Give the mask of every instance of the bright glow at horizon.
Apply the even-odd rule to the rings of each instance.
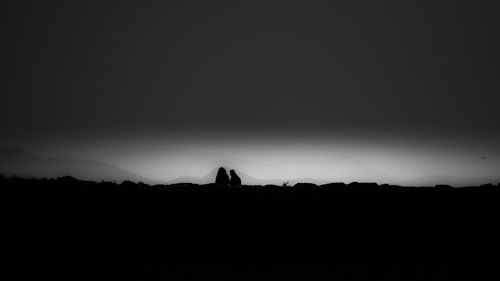
[[[135,141],[116,143],[111,142],[99,145],[87,144],[40,148],[34,151],[46,156],[57,156],[99,160],[151,179],[166,182],[182,177],[203,177],[221,165],[236,170],[255,179],[245,184],[261,184],[263,179],[273,183],[304,179],[314,182],[371,182],[407,185],[423,185],[446,184],[457,186],[497,182],[500,165],[500,157],[493,147],[483,146],[463,146],[446,144],[418,144],[407,142],[394,143],[374,142],[365,143],[339,140],[325,141],[289,141],[277,140],[262,142],[225,141],[171,141],[145,142]]]

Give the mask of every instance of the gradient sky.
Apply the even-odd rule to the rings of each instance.
[[[497,1],[476,1],[96,1],[18,1],[4,5],[1,11],[1,60],[0,145],[20,147],[44,155],[101,160],[154,179],[168,180],[181,176],[202,176],[219,165],[230,166],[257,178],[293,178],[310,177],[332,181],[369,181],[420,184],[448,183],[458,185],[499,180],[500,162],[499,66],[500,34]]]

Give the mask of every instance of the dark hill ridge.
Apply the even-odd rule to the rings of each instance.
[[[303,262],[366,262],[495,263],[500,261],[497,223],[500,212],[500,186],[488,185],[473,187],[454,188],[447,186],[425,187],[405,187],[367,183],[333,183],[322,185],[302,183],[287,187],[273,185],[230,188],[209,184],[146,185],[126,181],[122,183],[82,181],[69,177],[39,180],[0,177],[0,186],[6,218],[4,225],[9,243],[7,254],[12,257],[10,262],[31,264],[50,263],[124,265],[139,265],[169,262]]]
[[[0,147],[0,174],[10,176],[44,178],[54,178],[66,176],[68,175],[83,180],[102,180],[122,182],[123,181],[144,182],[150,184],[160,184],[165,182],[143,177],[106,163],[99,161],[91,160],[45,157],[14,147]],[[284,180],[278,179],[258,179],[237,170],[237,174],[241,177],[243,183],[250,183],[258,185],[273,184],[281,185],[284,182],[296,183],[301,182],[312,182],[320,184],[326,183],[326,181],[310,178],[301,178]],[[191,183],[200,184],[208,184],[214,181],[218,169],[214,169],[202,177],[181,177],[164,183],[167,184]]]
[[[129,180],[138,182],[159,183],[157,181],[139,176],[124,170],[102,162],[93,160],[72,159],[60,158],[44,157],[16,148],[0,148],[0,173],[7,175],[13,175],[21,177],[50,178],[55,178],[70,175],[77,178],[87,180],[115,180],[119,182]]]

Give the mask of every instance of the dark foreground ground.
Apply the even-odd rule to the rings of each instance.
[[[444,186],[428,188],[404,187],[370,184],[330,184],[326,185],[298,184],[292,187],[266,186],[244,186],[233,188],[205,185],[184,184],[165,186],[151,186],[126,182],[122,184],[85,182],[66,177],[56,180],[0,179],[2,213],[3,253],[7,260],[9,278],[16,280],[34,280],[45,277],[60,280],[93,280],[97,279],[164,280],[481,280],[491,276],[499,278],[500,244],[500,186],[490,186],[455,188]]]

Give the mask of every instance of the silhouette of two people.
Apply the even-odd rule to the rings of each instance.
[[[226,186],[237,186],[241,185],[241,180],[234,170],[230,170],[230,179],[226,171],[222,166],[218,170],[215,182],[217,185]]]

